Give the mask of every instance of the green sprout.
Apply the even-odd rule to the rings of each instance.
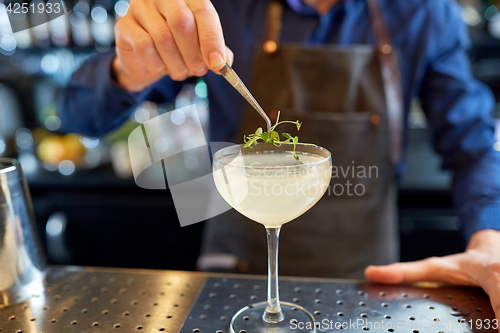
[[[279,147],[283,144],[290,144],[294,146],[293,151],[293,155],[296,160],[299,160],[299,157],[296,153],[296,147],[299,143],[298,136],[292,136],[288,133],[280,133],[285,139],[281,141],[279,134],[275,130],[277,126],[284,123],[288,123],[296,125],[298,131],[303,123],[297,121],[279,121],[280,114],[279,110],[278,112],[277,120],[275,124],[271,127],[269,132],[263,132],[262,128],[260,127],[252,134],[244,136],[244,147],[253,148],[252,145],[256,145],[258,140],[261,140],[267,143],[271,143],[277,147]],[[314,144],[300,143],[306,145],[312,145]]]

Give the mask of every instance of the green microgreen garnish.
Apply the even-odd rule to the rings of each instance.
[[[299,160],[299,157],[296,153],[296,145],[299,144],[298,136],[292,136],[288,133],[280,133],[285,139],[281,141],[279,134],[275,130],[277,126],[284,123],[288,123],[296,125],[298,131],[303,123],[297,121],[279,121],[280,113],[278,110],[277,120],[275,124],[271,127],[269,132],[263,132],[262,128],[260,127],[252,134],[244,136],[244,147],[252,148],[252,145],[256,145],[258,140],[261,140],[267,143],[270,143],[278,147],[284,144],[293,144],[294,148],[293,151],[293,155],[296,160]],[[312,145],[314,144],[300,143],[306,145]]]

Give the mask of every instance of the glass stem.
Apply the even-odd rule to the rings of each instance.
[[[277,323],[283,320],[284,318],[281,308],[279,298],[278,273],[278,249],[280,228],[266,228],[268,248],[268,287],[267,306],[263,315],[263,320],[268,323]]]

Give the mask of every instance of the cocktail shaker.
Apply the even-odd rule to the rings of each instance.
[[[44,273],[46,265],[46,260],[37,235],[33,208],[26,181],[20,165],[16,160],[8,159],[0,159],[0,307],[16,303],[44,292]]]

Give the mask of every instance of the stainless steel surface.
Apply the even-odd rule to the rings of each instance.
[[[0,309],[0,332],[18,333],[115,332],[139,332],[226,333],[231,316],[243,306],[265,300],[267,279],[257,276],[242,276],[168,271],[67,267],[53,268],[47,278],[48,287],[43,295]],[[444,333],[486,332],[495,333],[494,329],[484,329],[484,320],[494,320],[494,314],[486,294],[478,288],[398,286],[367,284],[360,281],[291,278],[283,277],[280,281],[281,299],[304,307],[313,313],[319,325],[318,332],[337,331],[363,332],[367,329],[376,332]],[[356,327],[349,326],[344,329],[335,329],[335,323],[353,323],[357,325],[359,319],[361,323]],[[477,320],[481,320],[483,328],[479,329]],[[383,322],[384,327],[375,328]],[[397,328],[398,323],[402,323],[403,327]],[[292,328],[287,332],[298,332]],[[469,327],[471,319],[474,327]],[[458,325],[468,325],[464,329]],[[388,322],[393,326],[389,330]]]
[[[256,111],[260,114],[265,121],[267,126],[267,132],[270,132],[271,124],[271,120],[252,95],[236,73],[227,63],[220,71],[220,72],[231,85],[239,92]]]
[[[19,302],[32,296],[41,294],[44,290],[43,281],[46,262],[37,237],[36,228],[31,200],[24,175],[18,162],[10,159],[0,159],[0,307]]]
[[[360,283],[336,282],[321,280],[280,279],[280,299],[300,305],[314,314],[320,332],[338,331],[409,332],[417,333],[460,332],[496,332],[497,330],[478,329],[477,319],[492,321],[495,317],[486,294],[481,289],[452,287],[442,288],[422,288],[411,286],[397,286]],[[229,278],[217,278],[213,277],[208,279],[185,323],[181,330],[182,333],[201,332],[219,333],[226,332],[230,318],[243,306],[266,300],[267,281],[263,279]],[[348,323],[344,330],[335,324]],[[464,319],[469,327],[471,319],[473,322],[473,328],[465,327]],[[261,318],[248,318],[248,320],[261,320]],[[298,331],[291,326],[289,332]],[[351,323],[355,323],[354,328]]]
[[[203,276],[185,272],[163,271],[152,271],[66,267],[53,269],[48,278],[50,286],[43,295],[5,308],[0,309],[0,332],[66,333],[77,332],[108,332],[112,331],[123,332],[177,332],[185,319],[205,279]]]

